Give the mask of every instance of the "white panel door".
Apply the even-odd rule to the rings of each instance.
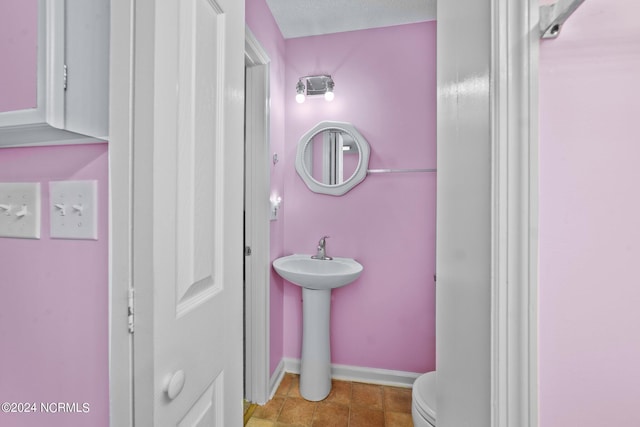
[[[243,153],[244,3],[236,0],[139,0],[136,4],[136,35],[133,144],[133,286],[135,293],[134,354],[134,426],[209,426],[232,427],[242,425],[242,261]]]

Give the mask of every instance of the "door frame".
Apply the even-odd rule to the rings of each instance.
[[[490,26],[492,37],[492,85],[494,89],[491,93],[492,139],[492,191],[491,374],[492,427],[507,427],[511,426],[538,427],[538,156],[538,102],[539,80],[538,76],[540,32],[538,0],[515,2],[508,0],[492,0],[492,18]]]
[[[134,118],[133,107],[135,46],[136,40],[134,36],[136,1],[111,1],[110,43],[109,158],[109,248],[110,264],[109,287],[109,368],[110,426],[133,427],[133,336],[129,330],[129,317],[128,312],[133,272],[132,252],[133,175],[132,163]]]
[[[524,264],[514,266],[525,284],[519,288],[519,295],[506,296],[507,275],[492,281],[492,297],[494,309],[492,313],[492,427],[508,426],[508,412],[527,419],[526,426],[537,426],[537,230],[537,108],[530,108],[537,105],[537,44],[528,44],[499,59],[495,55],[494,81],[503,85],[499,93],[506,97],[491,100],[507,106],[509,82],[499,80],[501,65],[527,64],[524,77],[513,89],[517,89],[513,95],[522,97],[521,91],[528,88],[522,100],[516,103],[529,108],[519,110],[509,119],[509,109],[492,106],[502,119],[499,123],[515,123],[524,116],[524,128],[519,131],[531,143],[517,159],[524,160],[528,168],[502,168],[508,173],[495,175],[494,187],[500,196],[496,201],[496,212],[508,212],[500,209],[508,195],[501,186],[508,181],[519,182],[520,187],[525,189],[526,200],[511,200],[525,205],[510,213],[514,220],[521,219],[522,223],[506,222],[506,230],[492,229],[492,237],[496,243],[508,240],[509,230],[518,236],[519,258]],[[131,168],[133,117],[133,67],[136,56],[134,30],[135,2],[112,1],[111,6],[110,119],[109,149],[110,177],[109,227],[110,231],[109,358],[110,426],[133,426],[132,359],[132,339],[128,329],[127,312],[132,273],[131,252],[132,172]],[[508,9],[508,0],[492,0],[493,19],[487,25],[493,35],[492,47],[505,53],[508,46],[500,46],[500,38],[496,36],[498,27],[510,34],[509,39],[515,41],[524,34],[528,39],[537,38],[537,1],[533,0],[524,3],[520,9]],[[509,261],[504,251],[495,251],[492,266],[493,272],[506,272]],[[516,18],[517,28],[506,26],[509,15],[527,16],[525,21]],[[515,316],[513,329],[507,328],[507,312]],[[466,8],[458,8],[459,13],[467,13]],[[497,139],[508,137],[503,131]],[[509,180],[509,176],[525,180]],[[496,154],[505,152],[496,147]],[[265,301],[268,310],[268,297]]]
[[[438,4],[438,45],[447,48],[438,50],[438,146],[447,147],[449,165],[438,160],[439,194],[441,181],[454,191],[448,202],[446,223],[443,229],[438,229],[439,239],[455,236],[455,243],[438,255],[437,288],[454,286],[453,290],[469,299],[469,291],[478,292],[479,299],[473,301],[475,319],[473,337],[465,335],[464,314],[451,309],[444,320],[460,315],[453,324],[439,323],[437,337],[452,334],[453,345],[437,345],[439,365],[439,380],[448,385],[446,401],[438,401],[439,421],[451,421],[447,411],[478,400],[478,394],[487,398],[463,414],[457,411],[456,422],[501,427],[536,427],[538,422],[538,159],[538,86],[539,10],[538,0],[515,2],[508,0],[459,0]],[[468,185],[458,173],[464,173],[463,161],[473,165],[473,174],[487,180],[479,185]],[[466,215],[456,215],[466,207],[472,206],[484,218],[472,227],[465,223]],[[469,358],[455,351],[462,345],[469,347],[472,342],[478,351]],[[466,370],[478,373],[472,388],[462,376]],[[438,396],[445,394],[440,388]]]
[[[245,257],[245,397],[248,401],[260,404],[266,403],[270,398],[269,385],[270,304],[270,226],[269,222],[270,164],[270,130],[270,58],[247,26],[245,32],[245,147],[245,241],[251,248],[251,255]]]

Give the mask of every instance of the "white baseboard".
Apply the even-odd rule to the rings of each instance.
[[[359,367],[345,365],[331,364],[331,371],[332,378],[340,380],[359,382],[400,387],[411,388],[416,378],[423,373],[418,373],[383,369]],[[282,375],[286,372],[300,374],[300,359],[287,358],[283,358],[272,378],[278,374],[280,368],[282,367],[282,371],[276,385],[279,384]]]
[[[269,383],[269,400],[272,399],[284,376],[285,372],[285,360],[281,359],[279,363],[271,377]]]

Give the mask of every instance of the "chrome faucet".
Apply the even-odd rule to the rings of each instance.
[[[312,259],[325,260],[332,260],[333,258],[329,256],[326,256],[326,239],[330,236],[324,236],[318,241],[317,251],[316,255],[315,255],[311,257]]]

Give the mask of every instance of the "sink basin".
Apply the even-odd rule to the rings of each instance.
[[[273,266],[280,276],[292,283],[305,288],[319,290],[324,290],[336,288],[344,286],[352,282],[357,279],[363,270],[363,265],[352,259],[335,257],[331,260],[324,260],[312,259],[310,255],[295,254],[276,259],[273,263]]]

